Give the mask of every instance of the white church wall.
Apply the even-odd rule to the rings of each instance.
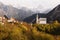
[[[39,20],[39,24],[47,24],[47,18],[40,18]]]

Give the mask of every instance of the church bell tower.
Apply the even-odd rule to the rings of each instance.
[[[38,13],[36,16],[36,24],[38,24]]]

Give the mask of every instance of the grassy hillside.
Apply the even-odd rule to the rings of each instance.
[[[7,21],[4,25],[0,24],[0,40],[60,40],[60,22],[59,24],[56,20],[54,23],[50,24],[34,24],[30,25],[29,23],[23,22],[21,25],[21,22],[17,23],[7,23]]]

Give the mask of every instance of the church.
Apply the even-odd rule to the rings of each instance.
[[[47,18],[42,17],[38,18],[39,17],[37,13],[36,18],[36,24],[47,24]]]

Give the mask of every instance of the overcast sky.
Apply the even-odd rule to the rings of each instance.
[[[1,2],[7,5],[11,5],[18,8],[22,7],[26,7],[30,9],[36,8],[37,9],[43,11],[41,10],[46,10],[50,8],[53,8],[59,4],[60,4],[60,0],[0,0],[0,2]]]

